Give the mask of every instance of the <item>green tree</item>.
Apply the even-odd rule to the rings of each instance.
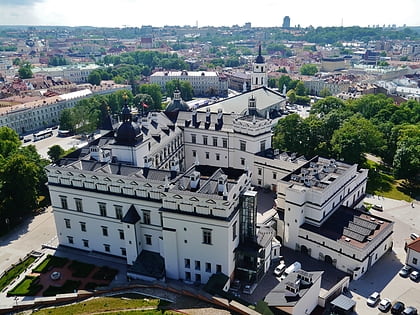
[[[30,212],[37,207],[37,203],[39,178],[39,166],[37,165],[22,154],[17,153],[10,157],[3,166],[0,172],[0,178],[1,188],[0,192],[1,200],[1,207],[5,216],[16,218]]]
[[[307,95],[306,90],[306,89],[303,82],[301,81],[299,81],[296,85],[296,87],[294,89],[296,93],[297,96],[305,96]]]
[[[57,163],[58,160],[64,155],[65,151],[60,145],[53,145],[48,149],[47,153],[52,162],[53,163]]]
[[[143,112],[149,108],[153,108],[154,101],[153,101],[152,97],[148,94],[144,94],[140,93],[135,96],[133,100],[134,104],[137,108],[139,112]]]
[[[12,129],[8,127],[4,126],[0,128],[0,156],[6,159],[12,154],[16,152],[17,150],[21,145],[18,134]]]
[[[32,66],[29,62],[25,62],[25,63],[21,65],[18,71],[19,77],[22,79],[26,79],[31,78],[33,77]]]
[[[151,96],[153,100],[153,104],[152,108],[148,108],[154,110],[159,110],[161,109],[162,95],[161,89],[159,85],[157,84],[145,84],[140,86],[140,93],[145,94],[147,94]]]
[[[101,82],[102,78],[100,72],[96,70],[94,70],[89,74],[88,79],[88,81],[90,84],[99,86]]]
[[[278,87],[280,91],[283,91],[283,86],[286,86],[286,91],[290,90],[291,88],[290,84],[291,86],[292,79],[287,75],[283,75],[279,78]]]
[[[330,96],[323,99],[317,101],[311,108],[311,113],[316,115],[320,115],[321,117],[326,115],[330,112],[334,110],[340,110],[345,108],[345,104],[341,99],[334,97]]]
[[[324,98],[330,96],[332,96],[332,94],[328,88],[324,88],[319,92],[319,96]]]
[[[68,108],[67,109],[63,109],[60,114],[59,122],[61,131],[62,130],[67,130],[71,132],[72,133],[74,133],[76,129],[76,122],[74,114],[72,109]]]
[[[288,101],[289,99],[290,104],[294,104],[296,100],[296,94],[295,90],[292,89],[288,91],[286,95],[287,95]]]
[[[394,157],[393,164],[395,175],[399,178],[405,178],[413,180],[420,174],[420,128],[418,128],[418,132],[417,137],[407,138],[398,142],[398,146]]]
[[[312,64],[303,64],[300,69],[300,73],[303,75],[307,75],[311,76],[315,75],[318,71],[318,69],[316,65]]]
[[[358,115],[354,115],[344,122],[340,128],[334,132],[331,141],[332,148],[338,158],[343,160],[348,163],[362,163],[364,160],[364,153],[371,152],[375,153],[381,148],[384,142],[383,136],[373,124],[368,120]]]

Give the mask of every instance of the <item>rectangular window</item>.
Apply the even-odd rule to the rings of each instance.
[[[205,271],[209,273],[211,273],[211,263],[206,262],[205,267]]]
[[[232,231],[233,241],[236,239],[237,235],[237,221],[235,221],[233,225]]]
[[[64,219],[65,223],[65,227],[69,229],[71,229],[71,226],[70,219]]]
[[[277,179],[277,173],[275,172],[273,172],[273,179]]]
[[[227,148],[228,146],[228,139],[226,138],[222,138],[222,144],[223,148]]]
[[[219,161],[220,159],[220,154],[218,153],[216,153],[216,160]]]
[[[185,258],[184,260],[184,264],[185,268],[190,268],[190,259]]]
[[[146,224],[151,224],[151,220],[150,211],[147,210],[143,210],[143,223]]]
[[[212,230],[208,229],[202,229],[202,240],[203,244],[212,244]]]
[[[260,151],[265,151],[266,147],[266,142],[267,141],[263,140],[261,141],[260,142]]]
[[[241,165],[244,166],[245,164],[245,158],[241,158],[240,161]]]
[[[197,283],[201,283],[201,274],[195,274],[195,280]]]
[[[122,257],[123,256],[126,256],[127,255],[126,250],[126,248],[120,248],[121,252]]]
[[[213,146],[218,146],[218,138],[216,137],[214,137],[212,138],[213,142]]]
[[[241,140],[240,143],[240,150],[242,151],[246,151],[246,141]]]
[[[262,169],[260,168],[258,168],[258,175],[261,176],[262,174]]]
[[[201,269],[201,265],[200,261],[195,261],[195,270],[200,270]]]
[[[86,232],[86,223],[84,222],[80,222],[80,227],[82,232]]]
[[[258,186],[261,186],[262,184],[262,180],[260,179],[258,179]]]
[[[205,155],[206,159],[209,159],[209,152],[205,152]]]
[[[102,228],[102,232],[103,236],[108,236],[108,227],[104,226],[100,227]]]
[[[68,209],[67,197],[65,196],[60,196],[61,205],[62,209]]]
[[[222,271],[222,266],[218,264],[216,266],[216,273],[221,273]]]
[[[145,241],[147,245],[152,245],[152,236],[150,235],[146,235],[145,233]]]
[[[76,198],[75,199],[76,211],[79,212],[83,212],[82,199]]]
[[[89,241],[85,239],[83,239],[82,242],[83,242],[83,246],[88,248],[89,246]]]
[[[208,136],[203,136],[203,144],[206,145],[208,144]]]
[[[119,236],[121,240],[124,240],[125,238],[124,231],[120,229],[118,230],[119,232]]]
[[[418,260],[416,260],[418,259],[413,257],[412,262],[414,265],[417,265]]]
[[[191,134],[191,142],[195,144],[196,142],[196,134]]]
[[[117,206],[116,204],[115,209],[115,215],[117,219],[121,220],[123,217],[122,206]]]
[[[191,273],[189,272],[185,272],[185,280],[187,281],[191,281]]]
[[[106,204],[104,203],[98,203],[99,205],[100,215],[106,217],[107,215]]]
[[[108,244],[104,244],[103,243],[105,252],[110,252],[110,245]]]
[[[67,236],[68,240],[69,245],[70,244],[74,244],[74,238],[71,236]]]
[[[193,150],[192,152],[192,156],[195,157],[197,156],[197,154],[196,150]]]

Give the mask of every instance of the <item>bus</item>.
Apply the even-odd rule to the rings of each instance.
[[[37,141],[45,138],[53,136],[53,131],[51,129],[47,129],[33,134],[33,141]]]

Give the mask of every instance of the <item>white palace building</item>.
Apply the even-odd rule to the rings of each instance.
[[[392,222],[357,210],[364,197],[367,178],[367,171],[351,165],[319,157],[309,159],[273,150],[271,141],[273,121],[268,112],[264,116],[259,114],[259,93],[271,93],[281,103],[281,96],[263,87],[258,87],[236,98],[248,109],[238,115],[223,109],[224,101],[212,105],[212,110],[192,111],[176,110],[176,104],[171,105],[173,112],[151,112],[145,117],[132,117],[129,107],[124,107],[118,127],[46,168],[51,199],[60,245],[87,251],[93,251],[120,257],[127,261],[129,277],[147,279],[179,279],[188,282],[206,283],[212,274],[219,273],[251,283],[258,282],[270,266],[271,260],[280,254],[278,247],[272,245],[274,237],[281,240],[284,246],[303,251],[315,258],[328,261],[357,279],[392,246]],[[263,222],[257,222],[258,198],[262,187],[269,187],[278,194],[273,199],[273,215]]]

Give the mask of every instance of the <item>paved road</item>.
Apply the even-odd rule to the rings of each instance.
[[[50,206],[47,211],[32,218],[28,219],[20,226],[14,230],[7,236],[0,238],[0,275],[11,265],[17,263],[20,259],[24,257],[33,250],[40,250],[43,243],[44,244],[56,242],[56,227]]]
[[[366,298],[374,291],[380,292],[382,298],[389,298],[393,303],[397,301],[401,301],[407,305],[415,306],[420,311],[420,284],[413,281],[408,278],[403,278],[398,275],[399,271],[405,263],[406,255],[404,248],[405,243],[409,238],[410,233],[415,232],[420,234],[420,202],[414,202],[413,207],[407,201],[400,201],[374,196],[365,199],[365,201],[375,204],[381,204],[384,208],[383,213],[372,209],[372,213],[394,221],[394,231],[393,238],[394,242],[393,251],[381,258],[372,268],[368,273],[359,280],[350,283],[350,289],[354,299],[357,303],[356,308],[358,314],[383,314],[376,308],[371,308],[366,305]]]

